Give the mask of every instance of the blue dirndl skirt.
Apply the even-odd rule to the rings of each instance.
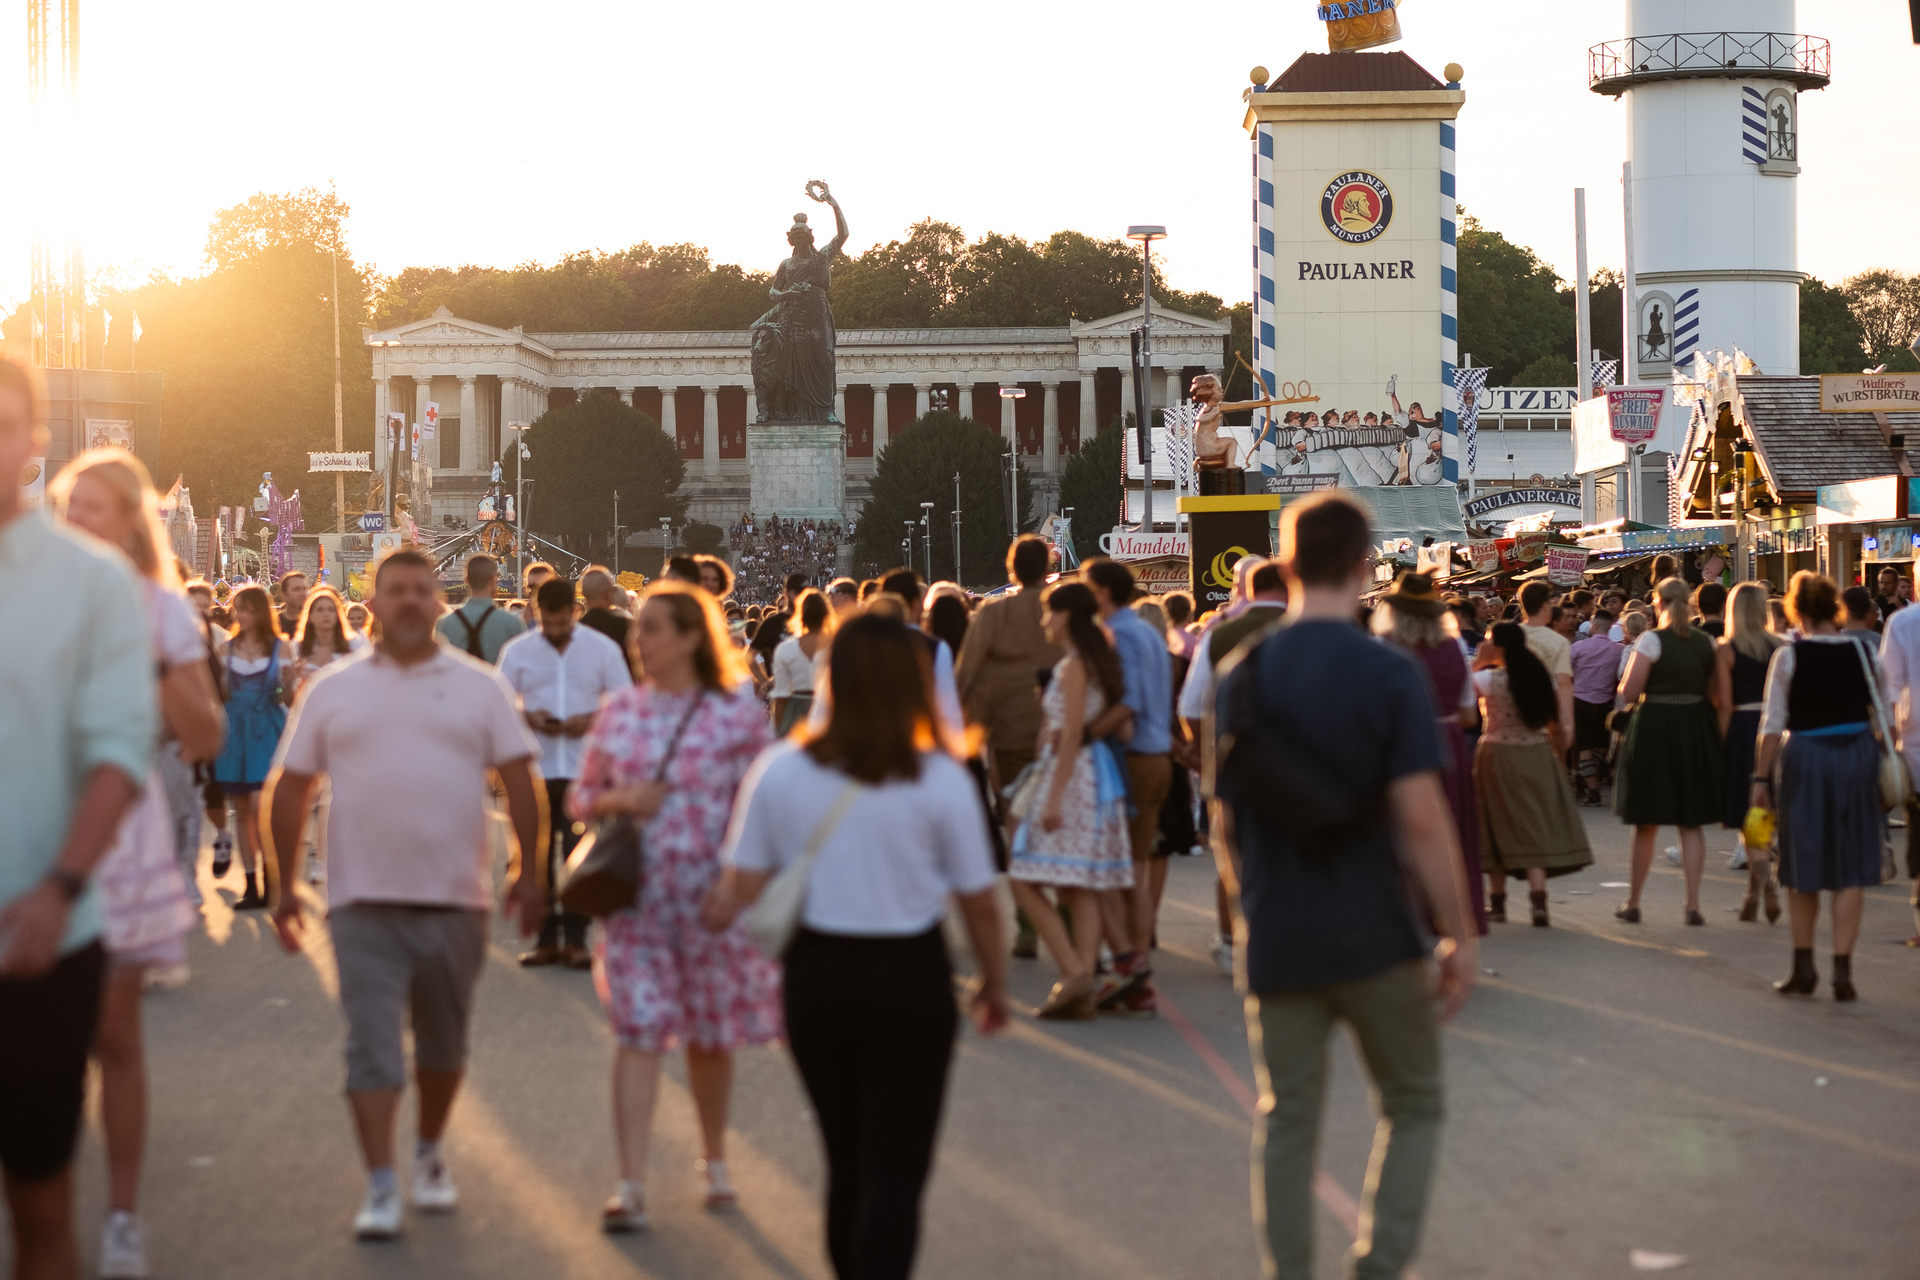
[[[1783,746],[1775,781],[1780,883],[1790,890],[1807,894],[1880,884],[1881,853],[1886,827],[1879,801],[1878,774],[1879,746],[1865,728],[1854,733],[1830,736],[1788,733]]]

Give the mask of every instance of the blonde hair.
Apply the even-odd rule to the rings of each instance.
[[[1394,606],[1391,601],[1382,601],[1372,614],[1370,624],[1375,634],[1392,640],[1404,647],[1415,651],[1433,648],[1459,636],[1458,621],[1451,608],[1435,616],[1423,616]]]
[[[1675,635],[1683,638],[1688,636],[1691,630],[1690,607],[1691,590],[1686,582],[1678,576],[1664,578],[1658,583],[1655,592],[1663,622]]]
[[[745,660],[732,642],[725,619],[716,600],[703,589],[677,581],[660,580],[647,589],[643,605],[660,602],[669,610],[674,628],[683,634],[699,632],[702,641],[692,656],[697,679],[710,690],[730,692],[747,679]],[[629,644],[633,667],[643,680],[646,675],[637,649],[638,625],[629,628]]]
[[[86,451],[71,460],[53,480],[49,488],[50,499],[63,518],[74,487],[81,477],[90,475],[110,487],[121,502],[122,510],[138,512],[126,545],[121,547],[144,576],[168,588],[179,587],[172,548],[159,515],[158,497],[146,466],[136,457],[119,446],[101,446]]]
[[[1727,605],[1728,626],[1725,642],[1737,652],[1760,662],[1769,661],[1772,654],[1785,641],[1770,629],[1771,617],[1768,594],[1765,588],[1754,582],[1737,584],[1730,593]]]
[[[1146,598],[1135,602],[1132,606],[1133,611],[1151,626],[1163,641],[1167,637],[1170,625],[1164,609],[1160,603],[1150,598]]]
[[[1650,629],[1652,623],[1644,613],[1636,612],[1629,612],[1622,618],[1621,623],[1625,636],[1629,639],[1635,639]]]

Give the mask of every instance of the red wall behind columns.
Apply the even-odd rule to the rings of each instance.
[[[1077,454],[1081,443],[1079,433],[1080,382],[1076,376],[1071,380],[1063,380],[1058,387],[1058,411],[1060,446],[1063,457]]]
[[[676,419],[676,436],[682,457],[689,460],[699,460],[703,458],[704,391],[697,387],[680,387],[675,391]]]
[[[717,401],[720,435],[720,458],[725,459],[743,459],[747,456],[745,439],[747,390],[743,387],[723,387],[718,390]]]
[[[846,423],[846,452],[848,457],[871,457],[873,453],[872,425],[875,387],[850,384],[845,393]]]

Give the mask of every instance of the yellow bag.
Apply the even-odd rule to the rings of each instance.
[[[1776,823],[1775,816],[1769,809],[1753,806],[1748,810],[1743,827],[1743,836],[1748,850],[1765,850],[1771,847],[1774,838]]]

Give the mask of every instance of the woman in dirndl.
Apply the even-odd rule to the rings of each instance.
[[[1856,999],[1850,963],[1860,930],[1865,887],[1880,883],[1885,824],[1877,780],[1881,753],[1872,728],[1881,673],[1867,633],[1845,633],[1838,628],[1839,591],[1832,579],[1803,570],[1791,580],[1786,607],[1800,637],[1776,650],[1770,662],[1749,802],[1775,813],[1781,883],[1787,890],[1793,949],[1792,974],[1774,986],[1784,995],[1811,995],[1819,981],[1812,954],[1821,892],[1832,894],[1832,992],[1836,1002]]]
[[[1763,897],[1768,923],[1776,922],[1781,912],[1776,882],[1771,873],[1771,848],[1747,846],[1743,830],[1749,809],[1756,746],[1764,705],[1766,675],[1774,652],[1786,642],[1770,629],[1767,590],[1756,582],[1734,586],[1727,603],[1728,630],[1718,646],[1718,657],[1729,688],[1729,700],[1718,708],[1725,753],[1722,826],[1735,831],[1738,847],[1733,865],[1746,864],[1749,875],[1738,918],[1745,922],[1756,921]]]
[[[1690,590],[1683,578],[1667,577],[1655,587],[1662,624],[1635,641],[1615,705],[1633,709],[1616,772],[1615,813],[1632,827],[1629,897],[1615,914],[1625,924],[1641,922],[1641,895],[1651,869],[1658,828],[1678,827],[1685,885],[1685,924],[1705,925],[1698,898],[1705,862],[1704,826],[1724,817],[1724,751],[1715,708],[1731,705],[1727,671],[1721,666],[1713,638],[1689,623]]]
[[[1497,622],[1475,657],[1473,683],[1482,704],[1484,729],[1472,764],[1475,790],[1482,818],[1482,856],[1488,879],[1488,919],[1494,923],[1506,922],[1506,877],[1523,873],[1528,882],[1532,924],[1542,928],[1550,925],[1545,879],[1581,870],[1593,860],[1574,794],[1551,744],[1549,728],[1558,718],[1557,697],[1548,670],[1527,646],[1526,633],[1518,623]]]
[[[781,640],[773,652],[770,709],[775,735],[784,738],[796,727],[808,723],[815,695],[815,674],[820,654],[828,642],[833,622],[833,612],[824,595],[810,588],[800,592],[793,610],[800,633]]]
[[[107,1154],[109,1205],[98,1262],[102,1276],[145,1276],[147,1272],[142,1226],[137,1211],[146,1129],[146,1079],[141,1011],[142,988],[148,976],[171,972],[174,986],[185,978],[185,937],[197,919],[182,868],[165,782],[157,762],[140,796],[125,816],[96,874],[104,910],[109,966],[92,1051],[101,1068],[101,1111]],[[195,608],[180,590],[170,547],[158,517],[158,501],[145,466],[121,448],[107,447],[87,451],[72,461],[51,486],[51,498],[67,522],[124,550],[140,573],[155,667],[164,743],[177,743],[177,758],[188,765],[213,758],[219,751],[226,724],[207,669],[207,643]]]
[[[1471,656],[1459,637],[1457,619],[1434,588],[1430,573],[1403,573],[1391,593],[1382,597],[1372,617],[1375,633],[1406,650],[1426,671],[1434,694],[1436,720],[1446,755],[1444,784],[1454,822],[1478,933],[1487,933],[1480,835],[1480,820],[1465,732],[1479,724],[1477,701],[1470,677]]]

